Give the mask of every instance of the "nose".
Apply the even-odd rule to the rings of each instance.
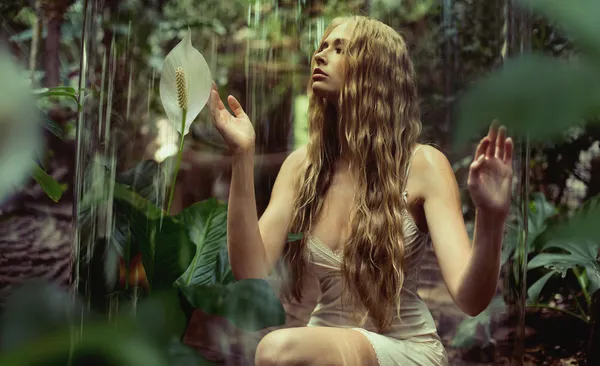
[[[315,55],[315,60],[317,64],[317,66],[321,66],[325,64],[326,62],[325,58],[323,57],[322,53],[319,53]]]

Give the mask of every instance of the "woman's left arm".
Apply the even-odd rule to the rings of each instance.
[[[459,190],[454,173],[447,159],[441,152],[431,149],[424,154],[422,175],[425,214],[433,244],[440,266],[444,280],[455,303],[466,313],[472,316],[477,315],[487,307],[494,295],[498,281],[504,225],[510,206],[512,178],[512,160],[513,144],[511,139],[506,137],[506,129],[494,123],[490,128],[488,135],[482,139],[476,151],[474,160],[470,167],[468,182],[469,191],[476,209],[476,216],[472,245],[467,234],[462,214]]]

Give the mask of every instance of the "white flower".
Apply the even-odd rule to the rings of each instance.
[[[192,123],[207,103],[212,85],[212,76],[208,65],[201,53],[192,46],[189,30],[187,34],[166,56],[162,67],[160,85],[160,98],[168,118],[178,132],[186,136]],[[183,108],[187,110],[184,125],[184,130],[182,131]]]

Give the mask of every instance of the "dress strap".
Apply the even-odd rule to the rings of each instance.
[[[408,192],[406,189],[406,185],[413,158],[416,153],[422,145],[418,145],[413,151],[409,160],[405,174],[405,178],[404,185],[403,196],[406,203],[407,201],[408,196]]]

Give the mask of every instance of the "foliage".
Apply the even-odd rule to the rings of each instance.
[[[66,189],[66,185],[58,183],[52,176],[48,175],[44,169],[36,163],[32,172],[33,179],[37,182],[47,195],[51,199],[55,202],[59,201],[63,193]],[[43,98],[47,98],[50,99],[64,97],[72,99],[77,105],[80,108],[79,100],[75,89],[70,87],[54,87],[52,88],[46,88],[35,90],[33,92],[39,100]],[[62,139],[64,134],[61,127],[55,122],[48,118],[44,120],[44,128],[57,137]]]
[[[8,300],[0,330],[2,336],[0,364],[10,366],[55,365],[87,365],[91,363],[98,365],[147,365],[151,366],[184,365],[212,365],[178,340],[180,331],[185,319],[177,303],[178,299],[172,292],[154,296],[139,303],[136,315],[121,315],[108,321],[106,315],[88,312],[80,300],[74,302],[72,294],[53,286],[40,281],[34,281],[23,285],[12,293]]]
[[[577,59],[568,62],[537,54],[526,54],[515,59],[508,60],[503,68],[474,84],[464,96],[459,106],[455,145],[460,146],[470,139],[493,119],[498,119],[507,126],[512,135],[519,139],[527,137],[533,142],[539,142],[551,138],[562,138],[566,128],[582,124],[585,119],[600,115],[599,101],[600,97],[600,32],[594,32],[598,26],[596,18],[588,14],[597,14],[600,8],[597,2],[586,2],[575,5],[557,1],[526,0],[525,3],[554,21],[572,35],[581,49]],[[576,14],[586,14],[579,18]]]
[[[141,252],[144,270],[151,292],[178,288],[192,306],[211,314],[223,316],[241,328],[255,330],[283,323],[286,319],[283,307],[267,282],[263,280],[234,280],[228,260],[226,235],[227,219],[227,205],[215,199],[208,199],[190,206],[177,215],[169,216],[164,211],[138,192],[145,192],[147,196],[155,195],[157,185],[161,182],[151,172],[161,175],[159,166],[154,163],[142,162],[139,167],[120,175],[118,180],[136,182],[131,186],[115,181],[113,193],[114,211],[123,214],[116,217],[115,226],[120,229],[113,232],[112,244],[117,246],[114,250],[120,254]],[[89,222],[91,209],[104,200],[103,190],[93,191],[85,198],[80,215],[81,222]],[[250,307],[250,298],[254,304]]]
[[[502,314],[506,307],[503,299],[501,296],[497,296],[492,300],[490,304],[485,310],[475,317],[471,317],[466,319],[458,325],[456,333],[451,343],[451,347],[464,348],[472,346],[477,342],[484,344],[488,344],[492,340],[491,327],[492,322],[497,320],[500,314]]]
[[[587,322],[590,318],[592,302],[591,296],[600,288],[600,264],[597,257],[600,252],[600,239],[592,233],[592,224],[589,220],[594,220],[592,209],[597,209],[600,196],[597,196],[587,201],[566,223],[555,220],[550,222],[547,229],[538,237],[541,252],[535,255],[528,264],[528,270],[543,269],[547,272],[528,288],[528,302],[534,306],[546,306],[537,302],[547,282],[558,273],[563,279],[569,270],[575,277],[579,288],[573,298],[580,315],[572,314]],[[584,298],[585,306],[581,306],[578,299],[580,296]]]
[[[571,35],[580,52],[574,60],[564,61],[534,53],[524,55],[506,62],[503,68],[475,83],[465,94],[459,105],[455,147],[460,146],[476,134],[493,119],[499,119],[516,139],[527,139],[536,144],[552,139],[558,141],[567,138],[565,130],[572,133],[573,127],[596,122],[599,114],[600,86],[600,33],[593,14],[600,10],[597,3],[585,2],[576,5],[555,1],[528,0],[524,2],[537,12],[546,16]],[[512,232],[503,249],[502,264],[513,258],[516,263],[521,263],[525,256],[533,256],[528,268],[537,277],[528,287],[528,306],[550,308],[573,315],[587,322],[591,308],[591,296],[599,287],[598,255],[600,238],[595,227],[600,219],[597,197],[591,199],[571,217],[565,220],[554,205],[550,203],[542,193],[533,193],[528,210],[528,233]],[[573,304],[579,311],[573,312],[563,306],[540,303],[546,285],[557,274],[566,275],[566,271],[572,272],[579,286],[573,294]],[[464,331],[456,336],[468,334],[467,327],[474,327],[474,323],[488,327],[491,318],[483,316],[480,320],[467,319],[459,328]],[[523,243],[526,253],[514,252],[518,242],[523,240],[527,233],[527,242]],[[455,345],[465,346],[474,339],[467,337],[459,337]],[[523,227],[523,212],[517,215],[517,227]],[[580,297],[585,300],[583,307],[579,301]]]

